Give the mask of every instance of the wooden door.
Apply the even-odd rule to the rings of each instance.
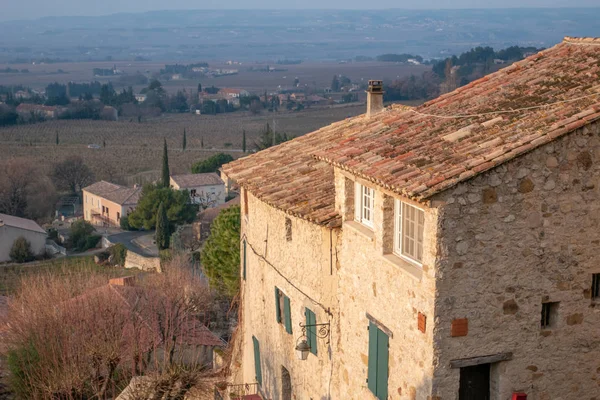
[[[490,364],[482,364],[474,366],[464,367],[460,369],[460,377],[459,400],[490,400]]]

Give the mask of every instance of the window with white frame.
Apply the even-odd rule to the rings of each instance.
[[[424,220],[425,216],[424,211],[412,205],[395,199],[395,222],[394,247],[395,253],[418,263],[422,263],[423,255]]]
[[[368,187],[360,184],[355,182],[355,220],[373,229],[374,213],[374,199],[375,193],[374,189]]]

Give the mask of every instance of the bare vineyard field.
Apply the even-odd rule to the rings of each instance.
[[[195,91],[199,82],[204,86],[231,87],[243,88],[251,92],[261,93],[265,90],[272,91],[282,88],[291,88],[296,77],[300,80],[301,85],[321,90],[330,85],[333,75],[340,74],[347,76],[356,83],[373,79],[382,79],[391,80],[413,74],[420,75],[430,67],[381,62],[359,62],[342,64],[333,62],[310,62],[294,65],[270,65],[287,71],[263,72],[249,71],[250,67],[265,67],[270,64],[245,63],[241,65],[226,65],[221,62],[209,62],[210,68],[238,69],[239,73],[235,75],[185,80],[161,80],[168,91],[173,92],[183,89]],[[117,61],[113,62],[91,62],[44,64],[39,65],[21,64],[11,64],[10,68],[29,69],[30,73],[0,73],[0,85],[8,85],[21,84],[41,90],[50,83],[57,82],[65,84],[70,81],[79,82],[86,82],[97,80],[103,83],[112,81],[114,86],[119,88],[118,77],[93,77],[93,68],[111,68],[115,66],[126,74],[134,74],[138,71],[146,75],[157,73],[166,64],[159,62],[138,62]],[[134,90],[139,91],[143,86],[136,86]],[[190,63],[204,60],[190,60]],[[64,73],[56,73],[60,69]]]
[[[78,120],[48,121],[43,123],[0,128],[0,160],[23,157],[48,172],[53,164],[73,155],[80,155],[93,170],[97,178],[131,183],[131,178],[153,177],[161,167],[163,138],[167,138],[170,166],[173,173],[187,173],[193,163],[220,151],[228,152],[235,157],[242,156],[242,131],[247,131],[247,149],[251,149],[267,122],[278,131],[297,136],[310,132],[336,121],[364,112],[364,105],[340,107],[307,109],[301,112],[264,113],[257,115],[241,112],[213,116],[203,115],[199,116],[188,114],[168,115],[140,123],[136,121],[124,120],[118,122],[108,121]],[[187,150],[182,152],[182,137],[185,128],[187,139]],[[89,148],[88,145],[99,145],[99,149]],[[59,137],[59,145],[55,144],[57,132]]]

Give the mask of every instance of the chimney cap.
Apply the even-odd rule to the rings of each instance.
[[[381,80],[369,80],[368,83],[368,88],[367,92],[374,93],[383,93],[383,81]]]

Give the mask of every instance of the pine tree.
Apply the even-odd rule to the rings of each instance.
[[[243,153],[246,153],[246,133],[244,129],[243,132],[242,147]]]
[[[201,148],[204,148],[203,136],[202,138],[201,136]]]
[[[164,142],[163,158],[162,173],[162,178],[161,183],[163,187],[170,187],[170,176],[168,158],[168,153],[166,139],[165,137]]]
[[[169,222],[165,208],[163,202],[161,202],[158,209],[156,217],[156,226],[155,239],[158,249],[161,250],[169,248],[170,235]]]
[[[187,142],[186,135],[186,131],[184,127],[183,135],[182,144],[182,148],[184,152],[186,150]]]
[[[55,138],[56,145],[59,145],[59,135],[57,130],[56,135],[56,140]]]

